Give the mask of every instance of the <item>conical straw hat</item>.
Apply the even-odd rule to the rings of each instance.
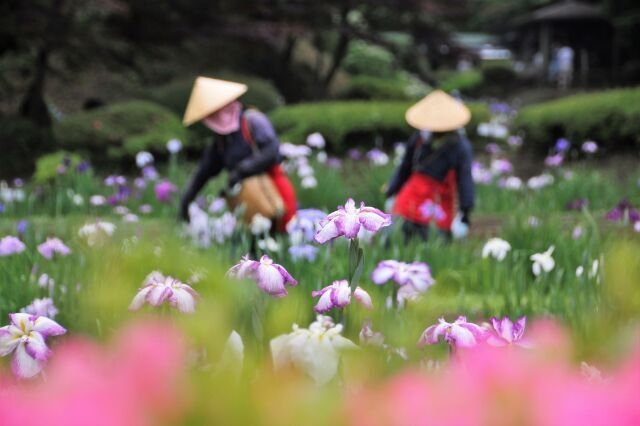
[[[248,87],[243,84],[200,76],[196,78],[184,116],[183,121],[184,126],[188,126],[202,119],[235,100],[247,91]]]
[[[471,114],[468,108],[461,102],[440,90],[435,90],[420,101],[408,109],[405,115],[407,122],[413,127],[419,130],[428,130],[434,132],[444,132],[459,129],[469,122]]]

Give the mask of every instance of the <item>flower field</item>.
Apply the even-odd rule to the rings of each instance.
[[[487,424],[639,424],[640,364],[640,170],[621,174],[599,166],[597,143],[561,141],[528,179],[517,173],[522,139],[502,134],[499,117],[477,130],[496,140],[475,156],[476,203],[469,237],[449,242],[433,229],[429,241],[404,240],[398,219],[386,213],[389,207],[379,188],[390,178],[401,150],[352,150],[340,159],[324,153],[322,135],[310,135],[307,146],[282,144],[285,166],[297,189],[301,209],[285,235],[269,235],[270,222],[263,217],[242,225],[240,212],[229,212],[219,194],[226,180],[220,176],[190,208],[191,225],[177,223],[177,200],[193,166],[182,159],[178,141],[169,141],[169,163],[155,167],[151,153],[140,153],[131,173],[102,175],[73,155],[60,156],[52,163],[48,179],[5,182],[0,189],[0,402],[0,424],[93,424],[116,425],[197,424]]]

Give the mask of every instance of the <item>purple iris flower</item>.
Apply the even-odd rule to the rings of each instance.
[[[436,283],[432,276],[428,265],[423,262],[418,262],[406,263],[393,260],[386,260],[378,263],[371,276],[372,281],[377,285],[381,285],[390,280],[394,281],[400,286],[404,286],[408,285],[413,287],[417,292],[423,292]]]
[[[318,291],[312,291],[312,297],[320,297],[314,309],[318,313],[324,313],[336,308],[340,309],[345,307],[350,304],[352,291],[347,280],[338,280]],[[372,309],[373,307],[372,301],[370,295],[360,287],[356,287],[353,294],[357,301],[359,302],[368,309]]]
[[[90,167],[90,163],[84,160],[80,162],[79,162],[77,166],[76,167],[76,171],[79,173],[83,173],[87,171]]]
[[[248,278],[255,280],[259,288],[268,294],[275,297],[285,297],[287,294],[286,284],[293,286],[297,285],[297,281],[287,272],[285,268],[278,264],[275,264],[269,256],[263,255],[259,261],[255,261],[248,258],[248,256],[243,256],[240,262],[231,268],[227,273],[230,276],[241,279]]]
[[[640,212],[636,209],[633,206],[627,199],[619,201],[618,205],[611,210],[606,214],[605,218],[610,221],[620,221],[626,219],[630,222],[633,223],[640,221]]]
[[[336,169],[340,169],[342,165],[342,164],[341,160],[335,157],[329,157],[326,162],[326,166],[329,168]]]
[[[195,310],[198,293],[190,286],[170,276],[165,276],[157,271],[152,271],[145,279],[143,284],[129,306],[129,310],[138,310],[146,303],[156,307],[166,303],[184,313],[193,313]]]
[[[423,217],[428,220],[432,219],[436,221],[440,221],[446,219],[446,213],[440,205],[436,203],[431,200],[427,199],[424,203],[420,205],[419,210]]]
[[[142,173],[143,177],[147,180],[153,180],[151,181],[158,179],[159,176],[156,170],[153,165],[148,165],[144,167],[143,166]]]
[[[492,317],[491,322],[493,328],[492,332],[487,337],[486,341],[489,345],[496,346],[504,346],[513,344],[524,347],[529,347],[531,346],[523,337],[526,324],[526,317],[521,317],[514,323],[506,316],[501,320]]]
[[[3,213],[5,211],[5,207],[3,203],[0,203],[0,213]]]
[[[154,189],[155,194],[158,201],[163,202],[168,202],[170,199],[172,194],[178,191],[177,186],[167,180],[163,180],[157,184]]]
[[[568,140],[564,138],[559,138],[556,142],[556,143],[554,148],[556,152],[560,153],[565,152],[569,150],[571,146],[571,142]]]
[[[28,221],[23,219],[24,220],[20,220],[17,225],[17,230],[18,234],[22,235],[26,232],[28,225]]]
[[[46,346],[45,337],[63,335],[67,330],[51,319],[43,316],[37,316],[26,313],[9,313],[10,324],[0,328],[0,356],[5,356],[14,353],[11,365],[15,376],[22,378],[31,378],[38,374],[43,368],[46,362],[50,358],[52,351]]]
[[[554,155],[549,156],[545,159],[544,164],[549,167],[557,167],[561,165],[562,165],[564,159],[563,154],[559,153]]]
[[[23,252],[26,248],[25,244],[17,238],[12,236],[4,236],[0,241],[0,257],[4,256],[8,256],[16,254]]]
[[[47,318],[54,319],[59,312],[51,298],[44,298],[40,299],[36,298],[27,306],[20,311],[31,315],[47,317]]]
[[[378,209],[371,207],[366,207],[363,201],[357,209],[354,200],[349,198],[344,206],[339,206],[337,211],[332,212],[324,219],[319,223],[320,229],[316,234],[314,238],[316,242],[322,244],[344,235],[348,239],[352,239],[356,238],[361,227],[370,232],[376,232],[383,227],[391,225],[391,215],[384,213]]]
[[[362,158],[362,154],[360,150],[353,148],[348,151],[348,154],[349,158],[356,161],[361,159]]]
[[[105,177],[104,184],[107,186],[114,186],[119,185],[121,186],[126,184],[126,178],[123,176],[111,175],[106,178]]]
[[[40,254],[47,259],[52,259],[55,253],[56,253],[62,256],[66,256],[72,252],[60,239],[56,238],[47,238],[47,240],[43,243],[38,246],[37,249]]]
[[[502,150],[498,144],[494,143],[488,143],[485,148],[486,152],[492,155],[497,155],[501,153],[503,151]]]
[[[504,103],[495,102],[490,104],[490,110],[492,114],[499,114],[506,115],[510,113],[511,109],[509,105],[505,103]]]
[[[588,205],[588,200],[584,198],[580,198],[573,200],[566,204],[565,208],[568,210],[580,211],[587,207]]]
[[[440,336],[443,336],[445,341],[450,345],[456,347],[472,347],[485,340],[486,335],[486,331],[481,327],[476,324],[467,322],[466,317],[460,316],[452,323],[448,323],[442,318],[439,319],[439,323],[428,327],[423,333],[418,343],[419,348],[426,345],[437,344]]]
[[[586,141],[582,144],[581,149],[582,151],[588,154],[592,154],[598,151],[598,145],[596,142],[592,141]]]
[[[314,262],[317,256],[318,248],[314,246],[307,244],[303,244],[301,245],[297,245],[289,247],[288,251],[291,256],[292,260],[295,262],[301,259],[305,259],[310,262]]]

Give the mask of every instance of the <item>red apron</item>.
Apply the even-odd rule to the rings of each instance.
[[[444,217],[435,220],[436,225],[443,230],[450,231],[452,222],[454,218],[456,178],[456,172],[452,170],[447,173],[444,181],[440,182],[429,176],[420,173],[414,172],[400,190],[396,198],[392,213],[399,215],[408,220],[415,223],[426,225],[430,223],[433,218],[429,216],[425,216],[421,209],[426,200],[430,200],[441,208],[444,213]]]

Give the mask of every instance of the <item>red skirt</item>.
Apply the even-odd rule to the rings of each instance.
[[[438,181],[429,176],[415,172],[411,175],[399,192],[396,198],[392,213],[399,215],[408,220],[415,223],[426,225],[433,221],[441,229],[450,231],[452,222],[454,218],[456,178],[455,171],[451,170],[443,182]]]
[[[280,166],[281,165],[276,165],[269,170],[268,172],[283,200],[285,212],[282,218],[278,222],[276,228],[277,231],[284,232],[287,224],[295,215],[297,207],[297,201],[294,187],[293,186]]]

